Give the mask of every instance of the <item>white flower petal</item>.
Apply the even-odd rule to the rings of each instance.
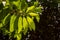
[[[31,0],[26,0],[29,2],[31,2]]]
[[[6,5],[6,1],[2,1],[3,6],[5,6]]]

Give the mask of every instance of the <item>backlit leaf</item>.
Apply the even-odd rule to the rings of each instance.
[[[22,36],[21,38],[21,34],[18,34],[17,36],[17,40],[21,40]]]
[[[27,20],[29,25],[29,29],[32,31],[33,29],[35,32],[35,24],[33,20],[33,19],[28,16],[27,15]]]
[[[36,19],[38,23],[40,19],[40,18],[39,14],[37,17],[36,15]]]
[[[17,16],[14,14],[11,16],[10,23],[10,32],[13,32],[14,30],[14,23],[16,19]]]
[[[31,15],[29,16],[38,16],[38,14],[32,12],[27,14]]]
[[[9,22],[11,14],[10,16],[10,13],[8,13],[5,17],[2,22],[3,25],[5,25]]]
[[[23,17],[23,33],[26,34],[28,30],[28,25],[27,21],[25,17]]]
[[[18,20],[18,32],[19,34],[22,30],[22,17],[20,16]]]
[[[35,8],[35,12],[42,12],[43,7],[41,6]]]
[[[4,24],[0,23],[0,28],[4,26],[2,25]]]
[[[36,6],[32,6],[27,8],[26,13],[30,11],[34,11],[35,7]]]

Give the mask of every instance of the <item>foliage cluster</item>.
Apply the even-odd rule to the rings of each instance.
[[[0,29],[4,31],[3,32],[6,36],[7,34],[11,37],[9,38],[13,37],[17,39],[15,40],[21,40],[22,36],[22,34],[27,35],[25,34],[29,31],[28,30],[32,31],[33,29],[35,32],[35,24],[33,20],[34,20],[34,17],[37,21],[38,23],[40,19],[40,18],[39,14],[43,11],[41,10],[42,8],[41,4],[39,7],[39,1],[37,0],[38,1],[33,0],[32,2],[32,0],[29,2],[26,1],[28,0],[0,0]]]

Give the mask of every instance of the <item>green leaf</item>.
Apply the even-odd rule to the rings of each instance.
[[[27,13],[31,16],[38,16],[38,14],[36,13],[30,12],[32,13]]]
[[[9,2],[9,0],[6,0],[6,5],[10,5]]]
[[[20,17],[17,17],[14,23],[14,38],[18,37],[17,36],[18,24],[18,18]]]
[[[34,20],[34,16],[32,16],[33,21]]]
[[[13,1],[13,4],[18,7],[19,3],[19,1]]]
[[[0,28],[4,26],[2,25],[4,24],[0,23]]]
[[[20,16],[18,20],[18,32],[19,34],[22,30],[22,26],[23,28],[22,23],[22,17]]]
[[[10,16],[10,13],[8,13],[5,17],[2,22],[3,25],[5,25],[9,22],[11,14]]]
[[[30,11],[34,11],[35,7],[36,6],[32,6],[27,8],[26,13]]]
[[[33,3],[35,4],[33,5],[38,6],[39,2],[37,1]]]
[[[35,24],[33,20],[33,19],[28,16],[27,15],[27,20],[29,25],[29,29],[32,31],[33,29],[35,32]]]
[[[27,0],[21,0],[21,11],[22,9],[25,13],[26,11],[26,10],[28,6],[27,2],[25,1]]]
[[[27,21],[25,17],[23,17],[23,32],[25,36],[28,30],[28,25]]]
[[[14,31],[17,31],[18,27],[18,18],[20,17],[17,17],[14,23]]]
[[[40,18],[39,14],[37,17],[36,15],[36,19],[38,23],[40,19]]]
[[[10,16],[10,13],[8,13],[4,18],[0,24],[0,28],[4,26],[9,22],[11,14]]]
[[[2,9],[4,10],[0,10],[0,20],[3,20],[9,13],[9,8],[8,10],[6,9]]]
[[[42,8],[44,7],[40,6],[35,8],[35,12],[42,12]]]
[[[14,14],[11,16],[10,23],[10,32],[13,32],[14,30],[14,23],[16,19],[17,16]]]
[[[11,2],[17,7],[17,9],[21,10],[22,8],[22,2],[19,0]]]
[[[17,40],[21,40],[22,36],[21,34],[17,34]]]

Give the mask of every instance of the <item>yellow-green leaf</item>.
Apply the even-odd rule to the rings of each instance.
[[[27,15],[27,20],[29,25],[29,29],[32,31],[33,29],[35,32],[35,24],[33,20],[33,19],[28,16]]]
[[[13,1],[13,3],[17,8],[18,9],[22,10],[21,9],[21,4],[20,0],[16,0],[18,1]]]
[[[30,11],[33,11],[35,8],[35,6],[30,6],[32,7],[28,7],[26,13]]]
[[[13,32],[14,30],[14,23],[16,19],[17,16],[14,14],[11,16],[10,23],[10,32]]]
[[[4,26],[2,25],[4,24],[0,23],[0,28]]]
[[[31,16],[38,16],[38,14],[36,13],[35,13],[32,12],[28,14]]]
[[[37,7],[35,9],[36,12],[42,12],[43,7],[41,6]]]
[[[13,1],[13,4],[17,6],[19,5],[19,1]]]
[[[28,30],[28,25],[27,21],[25,17],[23,17],[23,33],[26,34]]]
[[[20,16],[18,20],[18,32],[19,34],[22,30],[22,17]]]
[[[21,40],[22,37],[21,34],[17,34],[17,40]]]
[[[7,24],[9,22],[11,14],[10,16],[10,13],[8,13],[3,20],[1,26],[3,23],[3,26]]]
[[[38,23],[40,19],[40,18],[39,14],[37,17],[36,15],[36,19]]]
[[[6,5],[9,5],[9,0],[6,0]]]
[[[33,5],[38,6],[39,2],[37,1],[33,3],[35,4]]]

